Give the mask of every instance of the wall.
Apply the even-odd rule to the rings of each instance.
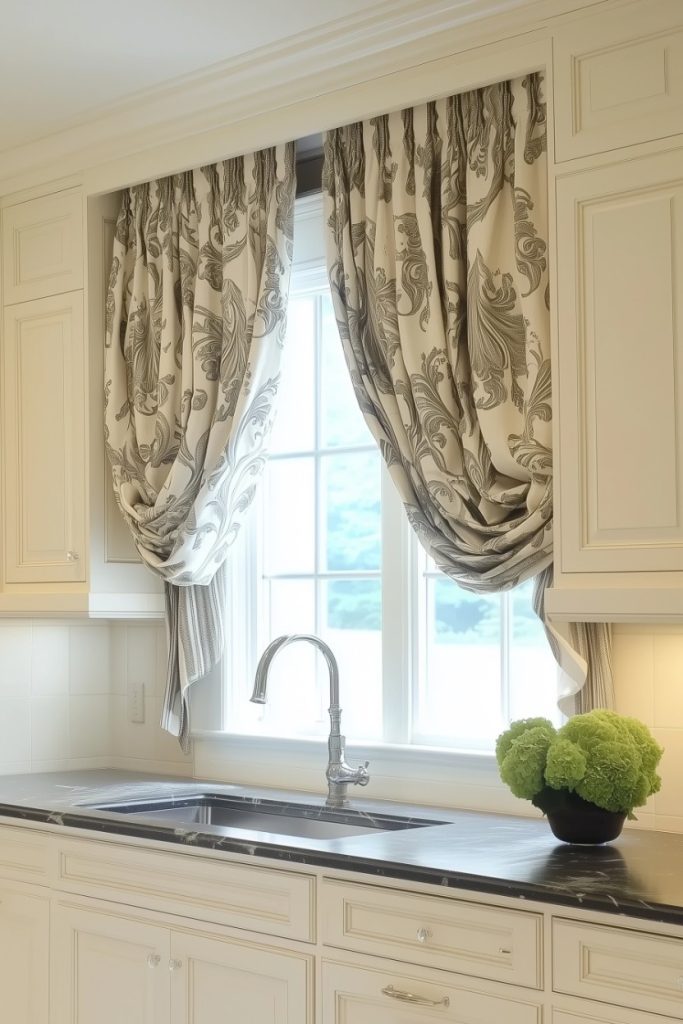
[[[0,619],[0,774],[112,767],[177,774],[191,774],[191,761],[158,726],[164,678],[164,625],[132,625],[77,621]],[[126,711],[126,693],[130,682],[143,681],[146,692],[145,723],[128,723]]]
[[[683,832],[683,627],[661,625],[644,627],[617,625],[614,637],[614,669],[617,711],[636,717],[649,726],[657,740],[666,749],[661,764],[662,788],[637,815],[639,827],[649,827],[667,831]]]
[[[110,701],[110,630],[108,625],[88,623],[69,624],[55,621],[0,620],[0,769],[1,773],[104,767],[110,763],[112,752]]]
[[[192,775],[192,757],[183,754],[176,740],[160,728],[159,724],[165,677],[166,640],[164,623],[157,622],[149,624],[117,623],[111,624],[111,717],[113,766],[129,770]],[[129,686],[142,682],[145,687],[145,723],[128,722],[127,705]]]

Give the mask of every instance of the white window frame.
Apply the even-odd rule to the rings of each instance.
[[[421,735],[412,743],[414,710],[418,695],[418,678],[425,670],[417,642],[418,628],[425,629],[426,613],[422,576],[427,561],[407,520],[385,466],[382,470],[382,675],[383,739],[379,742],[355,744],[351,736],[347,745],[354,756],[369,759],[389,776],[416,781],[428,776],[431,782],[443,772],[458,771],[460,778],[478,785],[497,788],[499,780],[491,748],[444,746],[445,737]],[[215,685],[199,688],[192,696],[192,735],[196,739],[228,746],[238,764],[253,764],[257,775],[243,781],[269,782],[258,774],[272,757],[277,757],[277,774],[269,781],[279,786],[287,784],[283,760],[298,764],[297,780],[300,788],[302,765],[313,773],[324,770],[326,740],[267,736],[229,729],[238,703],[247,698],[263,643],[259,633],[260,610],[258,592],[260,523],[256,513],[246,525],[243,542],[237,545],[230,562],[228,634],[231,638],[228,664],[216,673]],[[291,295],[304,295],[327,288],[328,282],[321,252],[324,231],[321,195],[296,200],[296,243]],[[510,593],[501,593],[501,697],[503,714],[507,717],[510,699],[508,663],[511,617]],[[232,688],[224,683],[226,667],[230,678],[242,681]],[[341,704],[344,708],[344,683],[341,679]],[[217,762],[210,760],[213,773]]]

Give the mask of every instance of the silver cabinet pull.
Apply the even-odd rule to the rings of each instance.
[[[182,967],[182,961],[177,959],[169,959],[169,971],[174,972]]]
[[[159,966],[161,959],[159,955],[150,953],[147,957],[147,964],[149,968],[155,968]]]
[[[436,1000],[414,994],[406,991],[395,989],[392,984],[381,990],[383,994],[396,1000],[414,1005],[431,1006],[440,1006],[447,1007],[451,1004],[448,995]]]
[[[68,561],[73,562],[77,562],[79,559],[79,554],[74,551],[67,551],[66,557]]]
[[[432,937],[432,933],[430,929],[425,927],[422,927],[417,930],[417,938],[418,942],[424,944]]]

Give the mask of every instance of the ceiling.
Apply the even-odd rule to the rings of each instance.
[[[308,31],[314,31],[339,20],[340,31],[346,18],[387,8],[387,0],[227,0],[33,0],[23,3],[0,0],[0,152],[94,119],[99,112],[134,95]],[[395,6],[410,8],[411,4],[400,0]],[[464,0],[455,0],[451,6],[457,7]],[[418,10],[422,5],[418,0],[412,6]]]

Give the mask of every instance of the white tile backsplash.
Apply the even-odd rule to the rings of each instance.
[[[111,623],[58,620],[0,620],[0,773],[115,767],[192,775],[192,758],[182,754],[176,740],[166,734],[159,726],[165,671],[165,627],[160,623]],[[140,724],[128,722],[127,695],[131,685],[142,683],[145,688],[145,722]]]
[[[12,622],[0,628],[0,697],[27,697],[30,691],[32,633],[31,626],[26,624],[16,624]]]

